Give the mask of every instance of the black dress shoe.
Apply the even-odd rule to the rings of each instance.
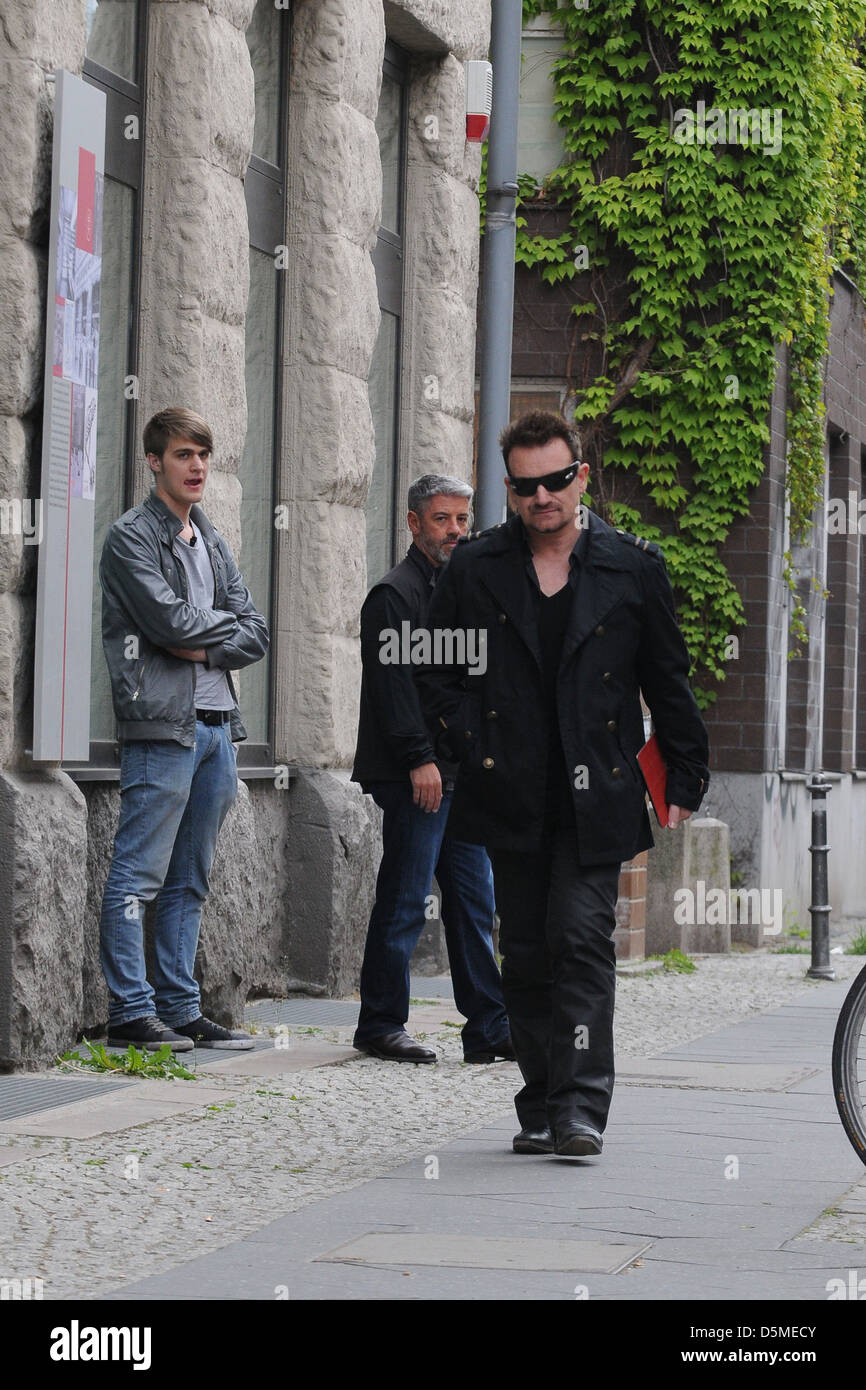
[[[464,1054],[464,1061],[468,1063],[490,1063],[500,1060],[516,1061],[516,1055],[510,1036],[504,1040],[485,1049]]]
[[[381,1059],[399,1061],[421,1063],[428,1063],[437,1061],[437,1055],[435,1051],[422,1045],[404,1031],[399,1031],[368,1040],[354,1041],[353,1045],[357,1050],[365,1052]]]
[[[603,1141],[601,1134],[590,1126],[576,1122],[569,1122],[557,1128],[554,1149],[556,1155],[573,1156],[591,1156],[601,1154]]]
[[[512,1145],[514,1153],[527,1154],[535,1154],[552,1153],[554,1148],[552,1132],[548,1126],[537,1128],[524,1128],[514,1137]]]

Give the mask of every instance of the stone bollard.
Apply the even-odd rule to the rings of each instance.
[[[646,918],[646,955],[664,954],[675,947],[687,953],[726,952],[730,950],[731,934],[728,907],[730,896],[729,826],[714,817],[692,817],[674,831],[656,830],[656,846],[648,855]]]

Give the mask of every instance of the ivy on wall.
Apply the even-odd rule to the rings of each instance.
[[[791,543],[805,539],[822,494],[824,466],[823,368],[828,336],[828,302],[834,265],[860,276],[866,249],[866,197],[863,172],[864,86],[858,46],[866,28],[866,0],[589,0],[588,5],[524,0],[524,19],[548,12],[562,32],[562,55],[554,64],[555,117],[563,133],[564,161],[541,183],[521,175],[517,260],[574,294],[569,388],[591,471],[593,504],[616,524],[637,530],[661,543],[677,594],[682,627],[692,655],[698,695],[704,706],[715,699],[714,682],[724,677],[727,638],[743,621],[742,603],[719,553],[735,517],[747,515],[769,441],[767,420],[780,344],[788,358],[788,497]],[[795,606],[791,634],[803,639],[802,611]],[[793,590],[795,577],[788,549],[785,574]],[[545,210],[559,223],[544,233]]]

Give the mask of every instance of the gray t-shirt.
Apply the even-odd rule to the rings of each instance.
[[[215,595],[213,570],[206,545],[200,533],[190,522],[194,534],[192,543],[182,540],[179,533],[175,540],[174,552],[183,564],[187,575],[189,602],[195,608],[213,608]],[[225,671],[207,669],[203,664],[197,664],[196,676],[195,702],[197,708],[213,710],[232,710],[235,704],[230,692]]]

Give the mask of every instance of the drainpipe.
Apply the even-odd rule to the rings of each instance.
[[[475,526],[481,530],[502,521],[505,508],[504,465],[498,443],[499,432],[509,422],[515,263],[518,119],[522,24],[522,0],[493,0],[490,56],[493,68],[493,93],[490,136],[488,146],[486,220],[483,273],[481,283],[479,437]]]

